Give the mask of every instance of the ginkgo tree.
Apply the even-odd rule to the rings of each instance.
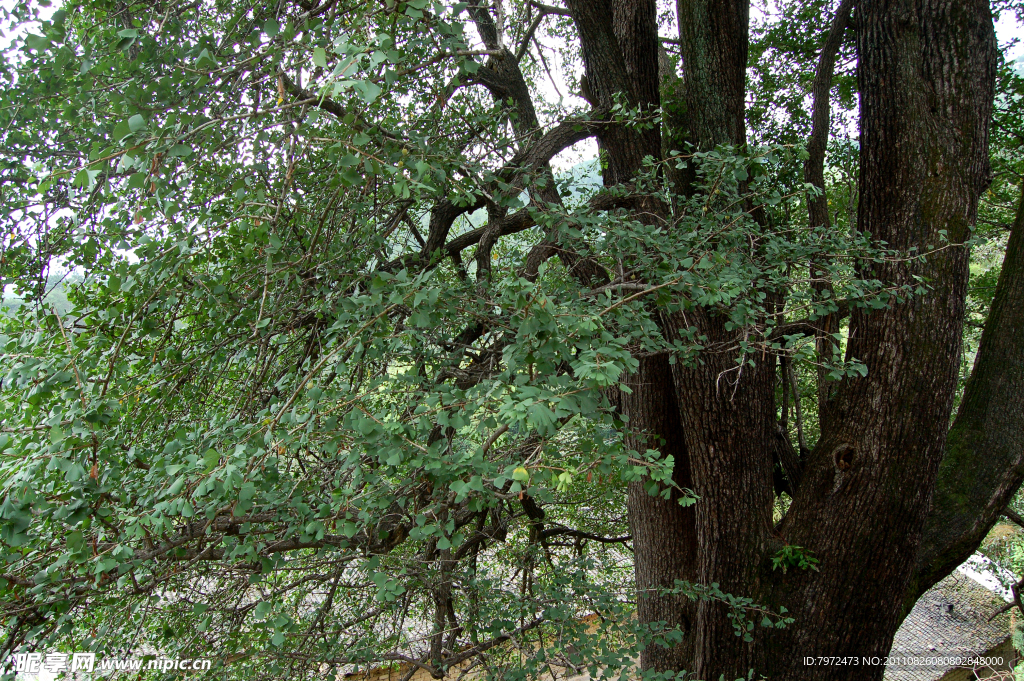
[[[971,555],[1024,478],[1024,272],[1017,148],[1019,77],[1000,57],[991,12],[1018,8],[979,0],[779,0],[751,37],[748,0],[605,0],[450,2],[69,0],[58,6],[24,3],[6,13],[8,47],[0,105],[4,292],[21,302],[3,318],[0,459],[0,604],[5,630],[1,654],[41,649],[213,659],[211,678],[318,678],[390,664],[399,676],[483,673],[507,679],[588,673],[666,678],[881,678],[882,667],[805,667],[804,656],[885,656],[897,627],[919,595]],[[558,160],[596,140],[596,158],[567,170]],[[73,277],[60,308],[47,298],[57,272]],[[963,358],[964,336],[977,347],[973,371]]]

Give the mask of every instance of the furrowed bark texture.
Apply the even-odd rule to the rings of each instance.
[[[696,582],[696,564],[697,542],[694,506],[682,507],[676,492],[667,500],[649,495],[640,481],[629,484],[628,509],[631,534],[633,539],[638,618],[644,624],[663,621],[670,627],[679,626],[685,637],[682,644],[669,648],[654,645],[645,649],[640,658],[645,669],[671,670],[689,669],[693,656],[693,630],[696,614],[696,603],[683,595],[658,595],[659,589],[673,587],[676,579]],[[693,483],[667,356],[661,355],[642,360],[639,370],[627,379],[633,394],[621,393],[622,412],[630,416],[629,429],[641,436],[629,438],[629,446],[639,451],[656,448],[665,456],[671,455],[676,460],[672,479],[682,489],[692,489]]]
[[[677,0],[677,13],[683,61],[684,96],[689,125],[689,139],[699,150],[708,150],[719,144],[742,145],[745,141],[745,101],[746,67],[748,48],[749,0]]]
[[[705,353],[695,366],[673,365],[673,376],[697,497],[697,582],[708,585],[716,582],[724,592],[746,596],[761,590],[761,564],[770,538],[773,492],[771,446],[775,422],[772,360],[740,365],[734,352]],[[709,150],[722,143],[742,147],[746,140],[744,112],[749,3],[745,0],[679,0],[677,6],[683,67],[683,90],[690,140],[698,150]],[[737,635],[725,605],[709,600],[698,604],[693,643],[695,654],[690,668],[695,678],[744,677],[755,660],[753,648]],[[736,332],[727,330],[724,318],[707,310],[687,315],[708,339],[706,345],[734,346]]]
[[[883,668],[802,667],[794,655],[886,655],[898,624],[945,443],[959,363],[969,254],[963,245],[976,216],[978,198],[989,177],[987,146],[996,54],[990,9],[984,0],[866,0],[860,7],[858,37],[861,108],[861,166],[859,228],[899,250],[941,248],[923,261],[894,260],[861,273],[894,284],[915,286],[914,275],[928,278],[929,289],[879,311],[854,310],[850,325],[848,356],[865,362],[868,376],[841,382],[835,397],[834,418],[810,457],[799,492],[779,531],[786,543],[805,547],[821,560],[820,572],[793,571],[776,579],[773,600],[790,608],[798,624],[775,635],[766,666],[777,677],[815,679],[882,678]]]
[[[905,614],[922,593],[951,572],[976,550],[1024,480],[1024,196],[1022,192],[991,310],[985,326],[975,364],[948,439],[946,454],[941,464],[933,503],[917,558],[917,570],[906,599]]]
[[[613,30],[622,55],[633,98],[643,115],[653,116],[660,102],[660,87],[657,31],[656,0],[616,0],[613,4]],[[650,128],[639,133],[643,153],[658,158],[661,150],[660,128],[654,124]]]
[[[762,562],[770,538],[773,492],[771,442],[774,417],[771,362],[739,368],[733,356],[705,356],[703,365],[688,367],[676,364],[673,371],[687,450],[690,456],[694,490],[699,499],[696,505],[697,539],[696,581],[707,586],[716,582],[724,592],[744,596],[761,592]],[[737,636],[727,607],[718,601],[703,601],[698,604],[693,646],[696,652],[692,666],[696,678],[741,678],[755,661],[753,648]],[[705,317],[699,327],[713,338],[726,337],[719,320]]]
[[[774,424],[771,362],[741,368],[732,354],[707,354],[700,366],[684,367],[645,358],[635,377],[640,392],[622,405],[632,424],[648,429],[675,421],[659,411],[666,403],[653,404],[643,397],[673,390],[683,437],[682,444],[673,424],[671,432],[658,432],[676,457],[678,476],[692,472],[692,487],[701,498],[693,513],[645,499],[641,488],[630,491],[631,524],[635,529],[637,586],[670,585],[677,579],[720,585],[723,590],[745,595],[756,587],[761,560],[770,530],[772,490],[770,443]],[[744,107],[748,3],[744,0],[683,0],[679,4],[684,75],[681,89],[689,128],[684,134],[700,149],[710,149],[719,144],[745,144]],[[590,89],[596,107],[612,106],[615,92],[630,94],[630,101],[643,110],[658,100],[657,51],[653,1],[623,0],[610,3],[568,0],[580,36]],[[736,634],[725,607],[716,602],[681,605],[677,616],[667,616],[672,599],[652,599],[640,608],[641,623],[664,621],[681,624],[687,637],[678,647],[644,651],[643,667],[659,671],[688,669],[699,677],[716,678],[720,672],[746,674],[751,650]],[[643,155],[660,153],[657,137],[648,134],[630,144],[628,131],[611,127],[600,136],[607,163],[605,184],[620,183],[637,172]],[[698,324],[711,343],[731,344],[735,332],[726,332],[723,318],[700,314]],[[664,329],[671,338],[678,320],[669,320]]]

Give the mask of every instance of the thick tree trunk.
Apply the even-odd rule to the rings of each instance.
[[[743,597],[761,592],[762,562],[770,539],[773,492],[771,444],[775,419],[773,400],[773,363],[766,361],[755,366],[737,366],[734,356],[710,355],[699,366],[674,365],[673,372],[696,493],[699,498],[696,508],[697,530],[697,582],[705,585],[718,584],[722,591]],[[691,667],[697,679],[717,678],[723,672],[729,680],[742,677],[756,663],[752,647],[737,635],[726,604],[716,601],[702,601],[698,606],[693,645],[696,653]],[[705,319],[700,328],[713,340],[724,340],[727,336],[720,319]]]
[[[947,442],[947,451],[940,467],[934,500],[917,558],[917,569],[905,601],[905,614],[922,593],[953,570],[975,551],[1024,480],[1024,195],[1023,191],[1008,244],[993,303],[982,337],[975,364]]]
[[[677,0],[677,13],[683,62],[684,96],[689,125],[688,139],[700,150],[709,150],[720,144],[742,145],[745,141],[745,113],[746,71],[748,48],[749,0]]]
[[[629,484],[628,507],[631,535],[633,539],[638,618],[642,624],[664,621],[669,628],[678,626],[685,636],[682,645],[667,647],[653,644],[642,652],[641,661],[644,668],[663,670],[690,669],[693,653],[693,629],[696,618],[696,603],[683,595],[659,595],[659,590],[673,587],[676,579],[695,582],[697,543],[694,506],[684,507],[679,504],[679,494],[674,491],[669,500],[649,495],[642,481]],[[640,358],[640,368],[626,381],[633,394],[622,393],[620,399],[623,412],[630,417],[629,430],[636,435],[629,438],[629,445],[638,451],[657,449],[664,455],[675,458],[673,480],[681,489],[693,489],[693,484],[667,355]]]
[[[821,561],[820,572],[793,572],[776,580],[772,600],[789,607],[798,623],[775,637],[766,668],[781,678],[882,678],[882,668],[803,668],[799,656],[885,656],[899,622],[939,464],[942,458],[959,365],[969,254],[964,245],[976,216],[978,198],[989,177],[987,139],[992,100],[996,51],[990,9],[984,0],[866,1],[861,5],[858,31],[861,101],[861,175],[859,228],[898,249],[938,250],[922,261],[890,261],[861,272],[891,284],[915,286],[915,277],[924,277],[929,288],[879,311],[855,310],[851,320],[847,357],[865,362],[869,375],[839,384],[832,420],[812,454],[796,498],[779,531],[786,542],[810,549]]]
[[[734,352],[708,352],[694,366],[674,365],[673,374],[698,502],[696,507],[698,543],[696,581],[705,585],[718,584],[723,591],[744,597],[761,591],[762,563],[771,535],[773,489],[771,453],[775,426],[774,389],[774,362],[766,360],[739,365]],[[749,4],[748,0],[677,0],[683,68],[683,91],[688,138],[697,150],[709,150],[722,143],[742,147],[746,140],[744,113]],[[729,680],[745,676],[756,660],[755,651],[736,632],[725,605],[715,600],[699,603],[693,645],[695,653],[691,669],[696,678],[717,679],[723,672]],[[708,339],[705,346],[734,346],[736,332],[727,330],[724,319],[712,313],[687,314]]]
[[[682,578],[790,610],[797,621],[783,630],[756,630],[753,644],[743,643],[721,603],[702,602],[693,610],[665,598],[640,600],[641,623],[663,620],[680,625],[688,636],[677,648],[647,651],[643,667],[659,671],[687,669],[695,679],[737,679],[753,669],[774,679],[881,679],[883,668],[803,666],[803,656],[885,656],[902,615],[905,594],[934,578],[918,549],[943,453],[959,363],[968,260],[965,242],[976,216],[978,197],[988,178],[987,141],[996,55],[990,10],[985,0],[861,0],[858,29],[861,101],[861,183],[859,229],[899,250],[931,251],[926,258],[864,264],[860,275],[917,289],[922,279],[928,288],[894,298],[883,311],[856,310],[851,319],[848,356],[868,366],[867,377],[840,382],[832,397],[821,438],[808,459],[793,505],[780,527],[772,529],[772,452],[775,424],[772,361],[738,365],[735,356],[707,351],[696,366],[671,365],[647,357],[632,380],[635,392],[621,403],[632,425],[663,444],[677,459],[676,481],[690,481],[700,500],[692,513],[649,499],[635,486],[629,496],[630,521],[636,540],[636,576],[641,591]],[[678,0],[686,139],[703,151],[721,143],[743,146],[748,0]],[[591,94],[599,106],[608,106],[618,92],[643,109],[658,88],[643,85],[657,78],[650,0],[566,0],[580,35]],[[978,447],[984,425],[999,424],[1007,461],[1019,467],[1019,440],[1005,432],[1021,419],[1012,409],[995,409],[981,394],[996,387],[996,374],[977,370],[951,441]],[[602,152],[607,155],[606,185],[625,181],[638,171],[643,155],[659,153],[653,142],[617,125],[601,131]],[[1020,343],[1005,342],[1015,315],[1005,304],[993,310],[985,366],[1018,360]],[[819,560],[820,571],[772,572],[770,555],[786,544],[802,546]],[[710,348],[730,346],[734,335],[712,311],[688,313]],[[1017,483],[1004,475],[1005,485],[987,487],[973,503],[990,516]],[[1011,374],[1005,396],[1020,390],[1020,378]],[[672,417],[669,391],[674,394],[678,420]],[[1012,292],[1016,278],[1000,287]]]

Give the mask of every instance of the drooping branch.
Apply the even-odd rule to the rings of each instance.
[[[785,323],[773,328],[767,336],[769,342],[780,340],[788,336],[794,336],[798,335],[811,336],[819,335],[826,329],[825,318],[812,319],[807,318]],[[846,319],[850,313],[849,301],[837,301],[839,310],[830,314],[838,320]]]

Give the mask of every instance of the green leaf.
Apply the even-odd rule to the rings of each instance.
[[[314,64],[319,67],[323,68],[327,68],[326,51],[321,47],[314,47],[312,59]]]
[[[135,114],[128,119],[127,123],[131,132],[138,132],[146,129],[146,122],[144,118],[141,114]]]
[[[31,49],[37,51],[42,51],[47,49],[51,45],[51,40],[45,36],[40,36],[32,34],[28,34],[25,39],[26,45]]]
[[[368,104],[373,103],[382,92],[381,88],[374,83],[367,81],[358,81],[353,84],[353,86],[359,93],[362,99]]]
[[[127,121],[120,121],[114,128],[112,135],[113,140],[116,142],[121,142],[126,137],[133,133]]]

